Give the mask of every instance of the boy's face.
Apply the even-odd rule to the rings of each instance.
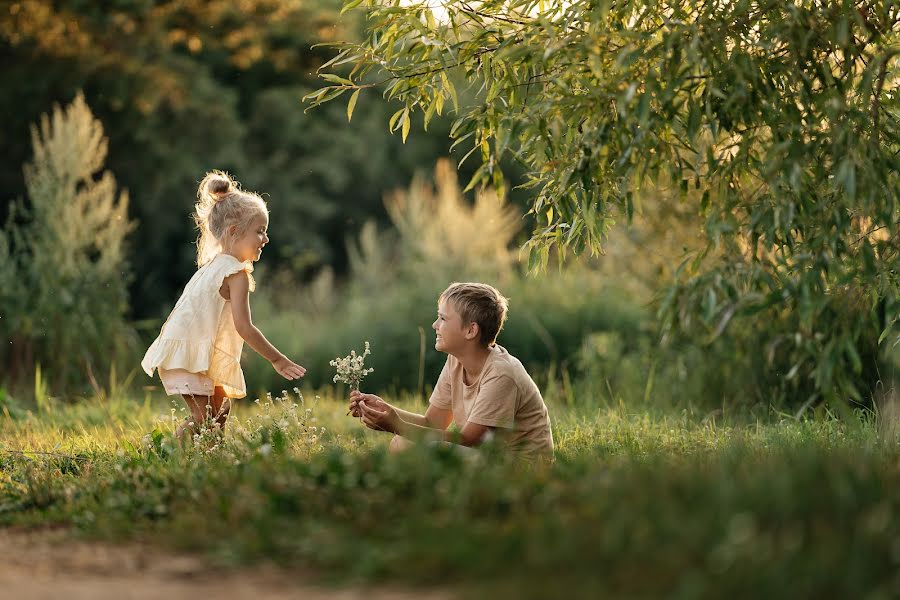
[[[432,326],[436,333],[435,350],[450,354],[456,354],[467,347],[474,338],[477,342],[477,324],[463,324],[461,317],[452,303],[441,300],[438,307],[438,316]]]

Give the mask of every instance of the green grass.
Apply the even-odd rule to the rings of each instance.
[[[334,397],[307,396],[302,407],[276,401],[268,410],[244,401],[225,439],[180,449],[170,437],[169,406],[148,400],[89,401],[75,406],[44,405],[40,414],[14,411],[0,423],[0,523],[32,526],[65,523],[86,536],[112,539],[146,538],[166,546],[203,552],[224,566],[270,560],[338,581],[393,581],[460,588],[466,597],[629,597],[633,598],[808,597],[890,598],[900,595],[900,456],[896,440],[883,440],[871,419],[793,421],[745,414],[724,418],[648,409],[551,405],[558,460],[549,470],[514,464],[487,453],[483,460],[469,461],[441,447],[429,447],[394,458],[385,452],[387,436],[364,430]],[[399,403],[415,408],[415,399],[403,398]]]

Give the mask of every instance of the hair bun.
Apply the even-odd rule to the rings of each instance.
[[[208,194],[217,200],[221,200],[220,199],[234,189],[234,183],[226,174],[217,174],[211,177],[210,177],[207,183],[207,190]]]

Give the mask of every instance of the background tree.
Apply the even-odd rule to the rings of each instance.
[[[649,311],[586,261],[573,261],[565,270],[546,273],[536,285],[516,258],[523,212],[490,189],[476,191],[474,199],[464,194],[449,159],[437,162],[432,177],[416,176],[406,189],[393,190],[384,200],[391,224],[382,228],[372,219],[356,234],[347,234],[349,270],[347,278],[337,278],[326,268],[306,285],[297,285],[288,272],[279,274],[282,284],[262,286],[254,299],[254,319],[265,324],[274,344],[290,356],[299,356],[309,370],[303,383],[314,386],[331,385],[334,372],[328,361],[367,340],[372,344],[372,356],[366,361],[377,370],[365,379],[368,390],[414,390],[423,395],[437,379],[447,356],[434,350],[431,326],[435,318],[437,297],[450,281],[481,280],[497,286],[510,300],[510,316],[500,337],[500,344],[516,350],[517,356],[542,385],[554,385],[554,377],[575,373],[585,338],[591,332],[605,333],[627,341],[622,351],[637,352],[647,337],[642,326]],[[282,386],[277,375],[258,354],[248,352],[244,358],[248,389],[262,392]],[[646,383],[640,381],[627,387],[641,393]],[[596,402],[597,396],[585,394],[585,403]]]
[[[877,363],[900,312],[898,179],[900,128],[897,88],[900,5],[895,2],[627,2],[592,0],[550,3],[539,0],[448,1],[433,9],[428,2],[347,1],[344,9],[359,7],[367,16],[367,37],[360,43],[344,43],[329,68],[345,69],[323,75],[329,85],[308,96],[313,105],[372,86],[404,104],[389,122],[405,139],[415,113],[422,112],[424,123],[452,105],[457,112],[451,135],[482,161],[470,185],[490,183],[502,189],[501,157],[510,154],[524,165],[534,194],[530,212],[538,219],[529,244],[533,265],[546,265],[551,249],[599,252],[615,218],[641,212],[644,197],[688,203],[704,218],[705,249],[687,257],[662,301],[664,335],[687,332],[713,339],[727,332],[737,337],[743,350],[763,357],[771,378],[764,383],[805,409],[823,399],[864,401],[877,376]],[[474,102],[460,105],[451,73],[479,91]],[[730,325],[737,316],[746,317],[737,328]]]
[[[0,151],[7,159],[0,167],[0,189],[7,198],[26,195],[20,166],[30,158],[28,127],[55,103],[69,103],[80,89],[108,133],[110,150],[107,165],[130,193],[129,215],[138,222],[129,256],[136,273],[129,290],[133,317],[147,321],[145,330],[154,332],[194,269],[190,213],[197,182],[207,169],[230,169],[246,187],[267,193],[273,213],[272,242],[265,269],[288,269],[308,276],[328,265],[340,273],[347,267],[343,239],[370,218],[388,222],[381,198],[386,191],[406,185],[416,169],[429,169],[445,151],[450,122],[436,123],[429,134],[406,146],[387,131],[385,114],[391,107],[362,99],[354,121],[348,126],[343,109],[305,114],[300,100],[314,81],[316,68],[333,56],[331,49],[312,46],[337,39],[358,39],[356,19],[339,20],[338,0],[294,0],[119,2],[98,4],[73,0],[13,1],[0,10],[0,73],[9,83],[0,94],[0,109],[6,133],[0,140]],[[0,223],[6,220],[6,206],[0,208]]]
[[[116,183],[110,171],[101,172],[108,151],[101,123],[93,117],[81,94],[65,110],[57,106],[32,129],[33,161],[24,167],[29,201],[26,225],[10,224],[0,237],[0,256],[3,260],[0,283],[13,284],[10,288],[3,286],[4,333],[10,344],[3,344],[0,354],[11,378],[30,376],[38,364],[51,373],[54,389],[81,389],[91,380],[96,387],[99,375],[106,375],[134,337],[126,321],[127,303],[126,287],[130,274],[125,258],[124,243],[133,225],[127,218],[128,196],[116,191]]]

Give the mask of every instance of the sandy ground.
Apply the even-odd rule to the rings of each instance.
[[[376,587],[331,588],[305,583],[303,575],[268,566],[219,572],[196,556],[166,553],[157,548],[135,543],[116,545],[75,540],[64,530],[29,531],[0,529],[0,599],[18,600],[59,599],[73,600],[140,599],[174,599],[209,600],[248,598],[266,600],[294,599],[383,600],[449,600],[452,596],[444,592]]]

